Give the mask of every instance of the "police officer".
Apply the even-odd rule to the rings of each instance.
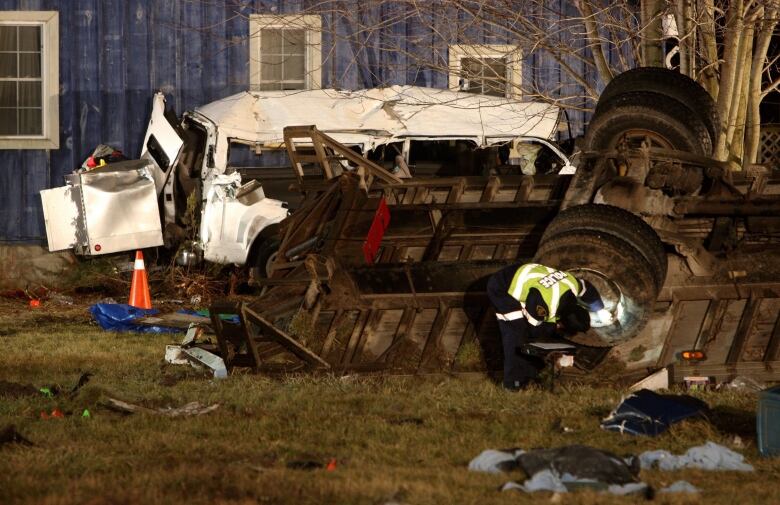
[[[530,341],[542,339],[561,332],[572,335],[590,329],[590,311],[597,313],[601,322],[607,324],[611,322],[611,314],[605,309],[602,299],[593,285],[583,279],[578,279],[569,273],[535,263],[529,263],[505,268],[490,276],[487,287],[487,293],[495,309],[502,338],[504,358],[504,387],[511,390],[520,389],[537,377],[540,368],[532,357],[521,354],[519,348]]]

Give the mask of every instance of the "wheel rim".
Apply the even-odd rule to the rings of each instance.
[[[665,137],[657,132],[644,129],[631,129],[624,132],[616,138],[614,143],[609,147],[614,148],[619,144],[624,141],[629,148],[636,149],[641,148],[643,143],[652,148],[675,149],[675,145]]]
[[[627,312],[626,307],[632,304],[626,296],[620,285],[611,280],[608,276],[597,270],[589,268],[571,268],[566,270],[577,278],[586,280],[593,285],[600,295],[606,309],[612,314],[613,322],[609,324],[603,324],[597,317],[591,316],[591,332],[596,334],[605,344],[615,345],[623,341],[621,338],[623,325],[626,321]]]

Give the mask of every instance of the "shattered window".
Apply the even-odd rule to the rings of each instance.
[[[261,73],[260,90],[286,90],[305,89],[305,55],[306,51],[305,38],[305,31],[300,29],[263,29],[261,35],[261,47],[260,51]]]
[[[461,90],[466,92],[496,96],[505,96],[507,87],[507,63],[505,58],[461,58]]]
[[[43,116],[42,39],[42,25],[20,25],[0,24],[0,136],[39,136],[44,134]]]

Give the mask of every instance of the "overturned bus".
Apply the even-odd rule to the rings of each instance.
[[[610,324],[595,322],[591,331],[570,341],[577,347],[576,363],[587,372],[611,355],[624,363],[629,371],[641,373],[671,365],[670,381],[703,376],[722,382],[740,375],[763,380],[780,380],[780,195],[780,179],[764,166],[733,173],[728,164],[710,158],[720,122],[710,96],[688,77],[662,69],[637,69],[616,77],[606,88],[581,145],[581,159],[574,174],[526,174],[516,171],[461,176],[400,178],[385,167],[364,158],[313,126],[289,127],[284,135],[303,199],[297,210],[280,223],[278,254],[272,259],[263,292],[251,302],[219,301],[210,308],[221,354],[228,367],[248,366],[258,370],[295,370],[309,367],[342,372],[500,369],[500,348],[495,317],[485,294],[486,277],[508,264],[535,261],[575,273],[596,284],[613,316]],[[225,313],[240,314],[240,325],[229,324],[218,316]],[[681,361],[681,352],[693,350],[702,362]]]
[[[90,256],[164,245],[177,253],[179,262],[205,261],[251,266],[256,276],[263,277],[277,245],[278,224],[301,202],[301,193],[285,153],[283,127],[298,124],[316,124],[319,130],[401,176],[483,175],[505,165],[527,173],[573,172],[572,163],[552,141],[558,127],[559,109],[553,105],[409,86],[393,87],[358,91],[321,90],[274,92],[245,92],[199,107],[177,119],[165,106],[163,94],[156,94],[140,160],[122,162],[74,172],[66,178],[67,186],[41,191],[50,251],[74,249],[77,253]]]

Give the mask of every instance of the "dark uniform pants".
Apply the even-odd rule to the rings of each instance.
[[[499,319],[498,326],[501,334],[504,360],[503,361],[503,369],[504,373],[503,382],[504,387],[511,389],[521,387],[537,376],[543,365],[538,359],[522,353],[522,347],[531,341],[535,340],[545,334],[546,328],[533,326],[524,317],[508,321]],[[507,314],[519,311],[523,308],[519,302],[510,296],[508,292],[512,277],[517,267],[515,266],[499,271],[489,279],[487,287],[487,294],[497,314]]]

